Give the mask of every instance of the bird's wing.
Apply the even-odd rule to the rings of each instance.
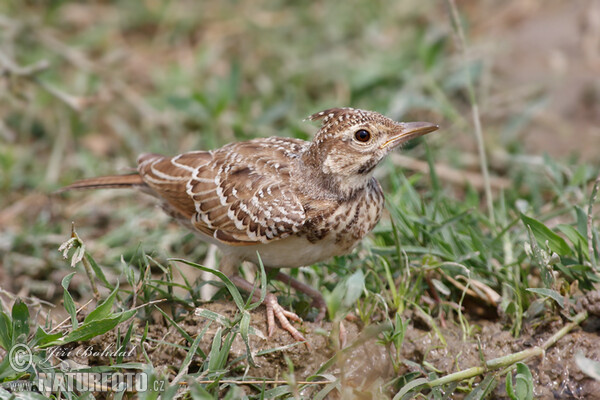
[[[176,211],[186,218],[190,219],[193,226],[200,231],[230,245],[249,245],[281,239],[299,231],[304,223],[306,216],[302,205],[290,186],[290,161],[289,154],[298,151],[301,141],[270,138],[232,144],[211,152],[198,152],[186,153],[172,158],[155,155],[145,155],[140,157],[138,170],[145,182]]]

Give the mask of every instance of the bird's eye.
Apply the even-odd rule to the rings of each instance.
[[[368,142],[371,138],[371,135],[367,130],[363,129],[359,129],[355,134],[355,139],[360,142],[364,143]]]

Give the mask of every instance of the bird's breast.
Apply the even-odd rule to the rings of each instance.
[[[257,263],[257,251],[264,265],[273,268],[291,268],[310,265],[326,260],[332,257],[347,254],[374,228],[381,216],[384,205],[384,196],[378,183],[374,180],[363,193],[350,201],[344,201],[325,207],[323,203],[319,203],[314,210],[309,211],[309,216],[303,230],[286,238],[270,242],[247,246],[228,246],[222,247],[223,251],[244,260],[248,260]]]
[[[316,211],[309,217],[305,226],[304,233],[309,241],[315,243],[326,239],[332,241],[339,247],[349,252],[353,248],[375,227],[381,217],[384,205],[384,195],[378,182],[374,178],[365,189],[355,197],[343,201],[331,202],[328,207],[316,207]]]

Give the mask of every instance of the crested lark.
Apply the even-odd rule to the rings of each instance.
[[[288,268],[310,265],[334,256],[348,253],[372,230],[380,219],[384,204],[382,189],[373,175],[373,170],[390,151],[408,140],[436,130],[437,125],[421,122],[399,123],[375,112],[349,108],[334,108],[314,114],[309,119],[323,122],[312,142],[282,137],[261,138],[227,145],[213,151],[195,151],[171,157],[154,154],[143,154],[138,157],[138,174],[93,178],[77,182],[64,189],[137,187],[158,198],[168,213],[207,241],[216,244],[223,252],[219,266],[239,288],[251,292],[254,286],[237,274],[237,267],[245,260],[258,263],[257,252],[267,268]],[[275,326],[274,317],[297,340],[306,340],[287,318],[300,321],[298,316],[282,308],[274,295],[269,293],[265,299],[270,337]],[[325,315],[325,302],[318,290],[279,272],[277,278],[312,297],[319,310],[318,321]]]

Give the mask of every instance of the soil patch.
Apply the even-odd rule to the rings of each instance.
[[[527,326],[520,338],[515,338],[498,323],[485,320],[469,321],[471,335],[465,335],[459,324],[451,323],[438,334],[423,324],[411,323],[407,330],[401,353],[402,361],[394,368],[392,355],[395,351],[392,347],[381,344],[381,330],[373,326],[362,328],[357,322],[343,321],[347,338],[344,351],[339,352],[339,337],[337,327],[328,321],[321,324],[305,322],[300,326],[310,345],[296,344],[285,331],[278,329],[272,338],[264,339],[251,335],[250,343],[256,365],[245,370],[244,364],[240,362],[239,376],[283,380],[289,375],[288,359],[293,365],[296,381],[301,381],[316,373],[325,362],[336,356],[327,372],[341,379],[341,391],[333,391],[328,398],[343,399],[381,398],[381,386],[395,377],[411,372],[430,373],[435,369],[440,376],[468,368],[482,365],[482,361],[506,355],[540,345],[567,322],[557,316],[535,327]],[[574,356],[579,350],[590,359],[600,360],[600,290],[588,294],[579,304],[579,308],[588,310],[590,316],[586,322],[561,339],[540,358],[527,360],[535,381],[535,398],[586,399],[600,398],[600,383],[584,375],[575,364]],[[163,320],[150,325],[145,350],[153,364],[172,377],[176,375],[190,345],[179,331]],[[191,311],[178,325],[191,337],[195,337],[211,322]],[[77,344],[70,350],[82,350],[91,346],[100,350],[118,340],[114,331],[87,342]],[[238,311],[233,303],[216,302],[203,304],[202,308],[233,319]],[[208,354],[219,324],[212,322],[199,345],[204,354]],[[251,326],[263,332],[267,332],[264,307],[260,307],[252,313]],[[246,348],[238,334],[231,348],[230,359],[244,359]],[[73,360],[82,365],[106,365],[107,360],[96,357]],[[189,372],[197,372],[204,360],[198,354],[190,366]],[[300,394],[309,398],[321,389],[323,385],[315,385]],[[503,380],[495,390],[494,398],[506,398]],[[139,347],[130,361],[146,362]],[[390,387],[383,394],[391,397],[399,388]],[[134,327],[137,334],[142,335],[144,325]],[[406,318],[416,322],[418,316],[407,313]],[[422,365],[429,365],[430,371],[422,370]],[[252,393],[254,389],[248,385],[246,393]],[[458,391],[452,398],[460,398]]]

